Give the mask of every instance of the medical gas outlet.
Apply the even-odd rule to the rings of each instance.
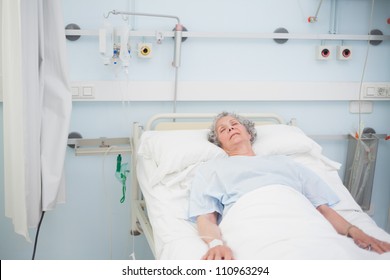
[[[343,46],[337,46],[337,59],[340,60],[347,60],[351,59],[352,55],[352,52],[351,47]]]
[[[151,58],[152,56],[152,44],[150,43],[139,43],[138,46],[138,56],[142,58]]]
[[[316,49],[316,59],[319,60],[328,60],[330,59],[332,54],[331,49],[329,46],[317,46]]]

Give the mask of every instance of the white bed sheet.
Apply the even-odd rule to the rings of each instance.
[[[390,253],[380,255],[358,248],[352,240],[336,233],[332,227],[312,206],[302,195],[289,188],[281,186],[270,186],[256,190],[242,197],[229,211],[220,225],[224,239],[232,249],[237,259],[390,259]],[[159,167],[156,163],[156,158],[146,157],[140,152],[137,164],[137,177],[144,195],[154,236],[156,259],[199,259],[207,250],[206,244],[199,238],[196,225],[187,221],[188,199],[191,181],[197,167],[207,158],[188,163],[181,169],[166,173],[160,181],[150,181],[159,171]],[[390,242],[390,235],[376,225],[374,221],[365,213],[361,209],[343,185],[337,171],[338,165],[322,155],[320,148],[316,147],[310,151],[295,153],[289,155],[296,161],[308,167],[317,173],[331,186],[341,200],[334,208],[338,212],[352,223],[376,238]]]

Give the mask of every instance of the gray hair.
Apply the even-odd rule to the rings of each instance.
[[[238,122],[244,126],[251,137],[250,141],[252,145],[254,143],[257,137],[257,132],[255,128],[255,123],[248,119],[242,117],[234,113],[224,111],[216,116],[211,127],[210,126],[210,131],[208,135],[208,141],[220,147],[221,147],[221,143],[220,142],[217,135],[216,126],[217,122],[222,118],[228,116],[235,118]]]

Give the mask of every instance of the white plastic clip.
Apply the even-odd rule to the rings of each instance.
[[[164,37],[163,32],[159,31],[156,31],[156,40],[157,44],[162,44],[162,42],[164,39]]]

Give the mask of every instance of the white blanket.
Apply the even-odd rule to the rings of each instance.
[[[291,188],[283,186],[268,186],[260,188],[241,197],[226,215],[220,225],[224,239],[232,249],[236,259],[390,259],[390,253],[381,255],[358,248],[351,239],[338,235],[329,223],[302,195]],[[156,257],[160,259],[200,259],[207,250],[207,246],[199,237],[196,225],[187,221],[188,197],[190,184],[195,168],[192,167],[175,175],[175,180],[170,180],[169,186],[160,184],[150,188],[144,188],[144,194],[146,199],[150,221],[154,230]],[[390,242],[390,235],[376,225],[374,221],[358,207],[343,185],[336,171],[322,171],[312,161],[310,166],[334,188],[342,201],[333,208],[350,222],[376,238]],[[141,171],[149,168],[140,168],[137,173],[142,182],[149,177]],[[149,161],[142,161],[144,166]]]
[[[359,248],[354,244],[352,239],[339,235],[330,224],[300,193],[289,187],[278,185],[261,188],[243,196],[227,213],[220,225],[224,240],[232,248],[235,258],[240,259],[365,259],[390,259],[390,253],[381,255]]]

